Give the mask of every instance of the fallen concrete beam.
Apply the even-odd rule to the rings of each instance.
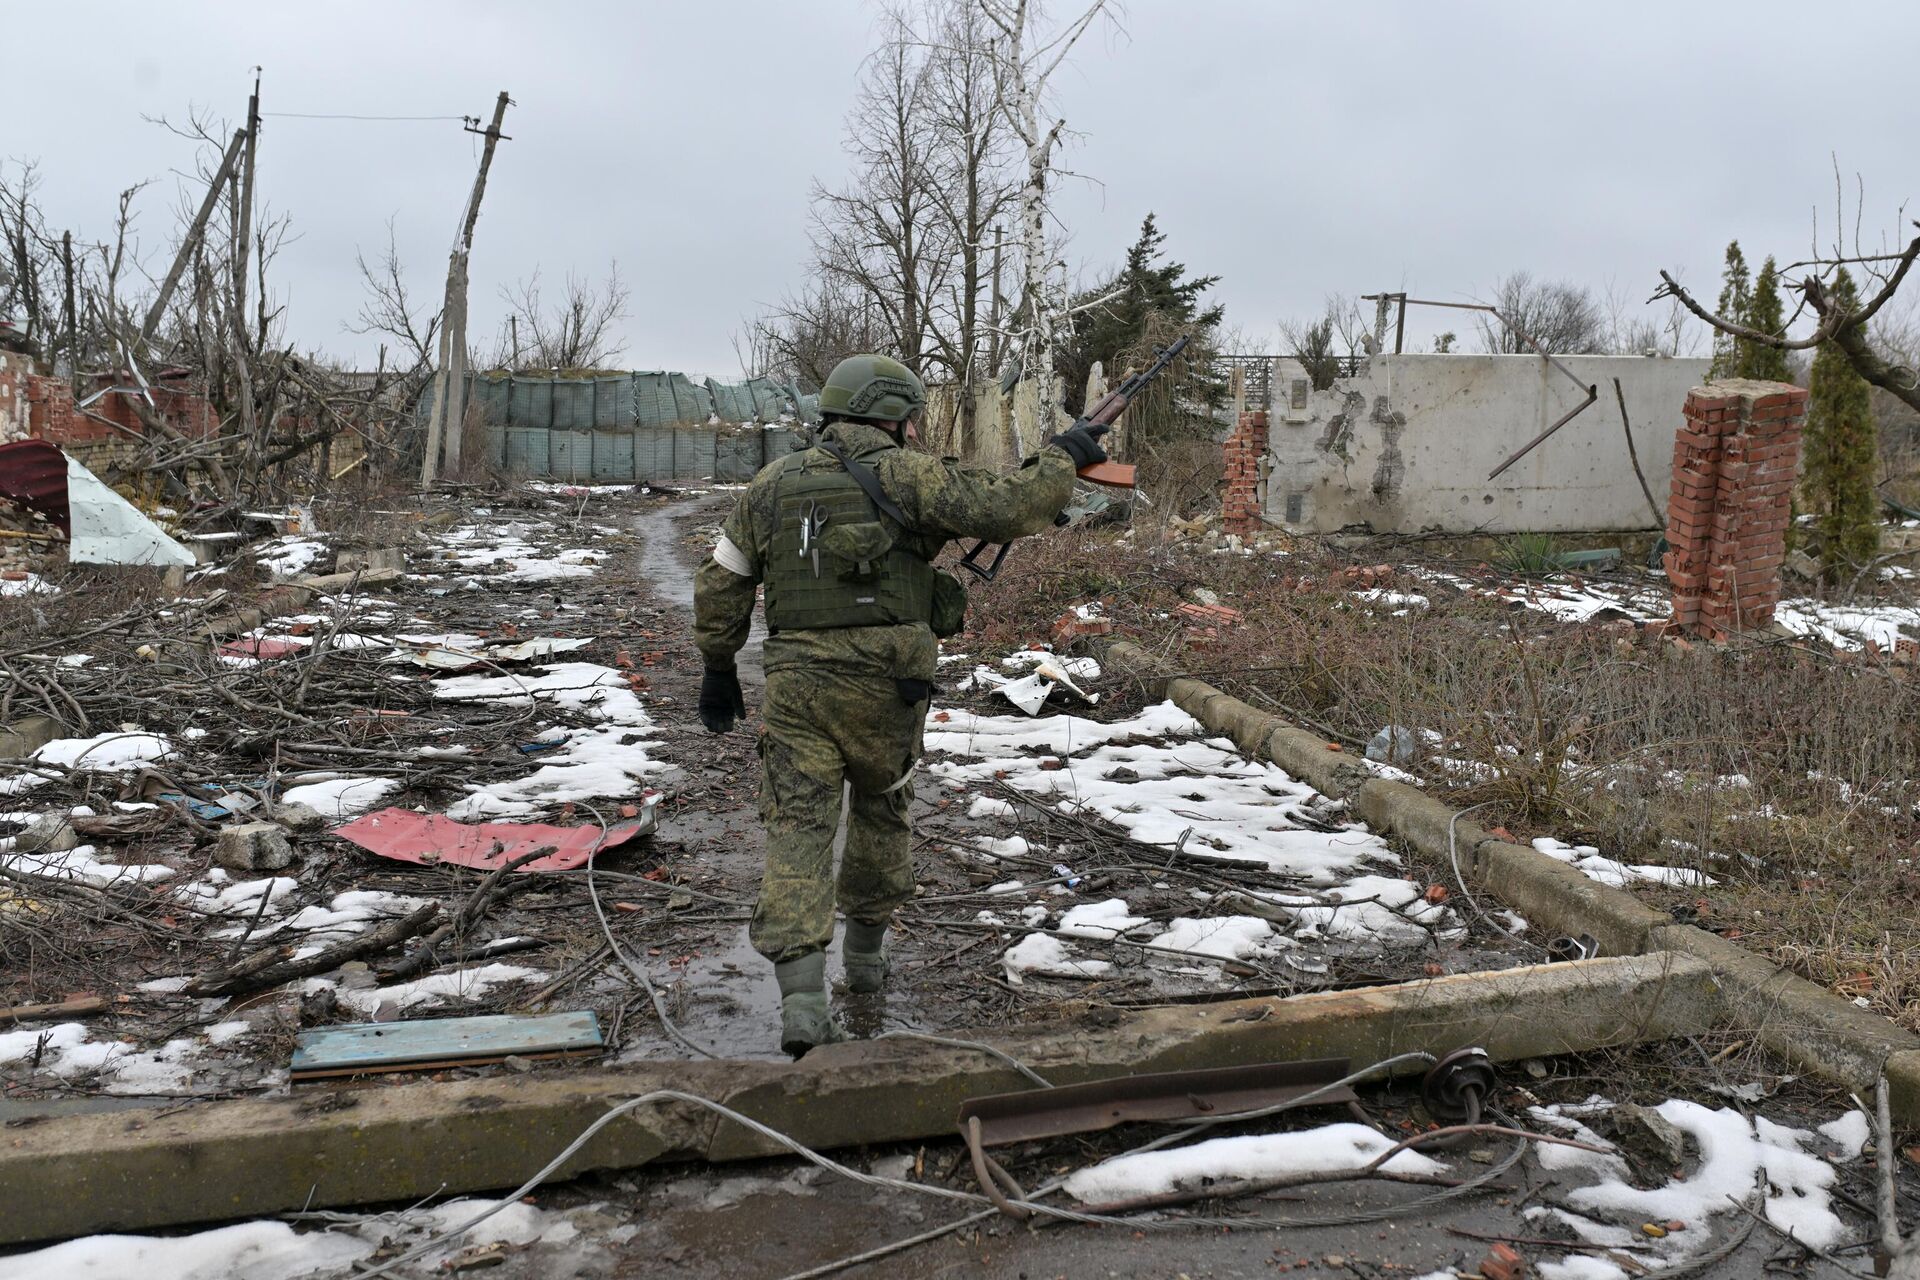
[[[613,1104],[656,1089],[673,1088],[718,1101],[818,1149],[952,1134],[958,1105],[967,1097],[1029,1088],[1023,1078],[987,1055],[909,1040],[869,1040],[818,1049],[799,1062],[653,1061],[612,1070],[544,1072],[455,1083],[298,1092],[295,1096],[69,1116],[0,1131],[0,1244],[272,1213],[513,1187],[538,1170]],[[1581,1051],[1699,1032],[1719,1016],[1719,994],[1706,964],[1690,957],[1662,954],[1456,975],[1385,987],[1156,1009],[990,1032],[949,1034],[993,1043],[1060,1085],[1139,1073],[1334,1057],[1364,1065],[1419,1048],[1435,1054],[1480,1044],[1498,1061]],[[601,1131],[562,1171],[562,1176],[671,1158],[736,1159],[773,1154],[778,1148],[734,1123],[683,1103],[644,1108]]]
[[[65,732],[65,727],[58,721],[46,715],[28,715],[0,727],[0,759],[23,759]]]
[[[403,567],[391,564],[380,567],[354,568],[339,572],[299,579],[296,585],[311,591],[334,593],[356,588],[368,588],[391,585],[403,577]],[[405,553],[393,553],[403,559]]]
[[[1624,889],[1607,886],[1536,850],[1499,839],[1415,787],[1378,778],[1320,739],[1192,677],[1165,677],[1156,657],[1122,639],[1105,647],[1110,665],[1144,679],[1213,731],[1226,734],[1251,756],[1262,757],[1330,796],[1347,799],[1352,812],[1376,830],[1396,836],[1426,856],[1446,862],[1455,860],[1476,885],[1550,934],[1591,934],[1610,955],[1681,952],[1707,960],[1726,992],[1726,1022],[1800,1069],[1868,1096],[1883,1071],[1890,1078],[1894,1118],[1904,1126],[1920,1126],[1920,1037],[1704,930],[1674,923]]]

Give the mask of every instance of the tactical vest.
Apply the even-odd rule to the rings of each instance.
[[[854,477],[816,449],[789,458],[776,484],[776,527],[762,572],[767,623],[771,632],[925,623],[932,617],[935,572],[930,563],[897,544],[904,531],[883,516]]]

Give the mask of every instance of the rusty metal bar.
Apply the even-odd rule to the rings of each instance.
[[[1339,1106],[1357,1100],[1350,1088],[1326,1089],[1349,1073],[1349,1060],[1341,1058],[1126,1076],[1077,1085],[970,1098],[960,1106],[959,1128],[985,1147],[1102,1130],[1127,1121],[1185,1122],[1255,1110],[1318,1092],[1325,1105]]]
[[[1495,308],[1486,304],[1453,302],[1407,298],[1403,295],[1362,295],[1362,300],[1371,300],[1384,296],[1390,298],[1398,297],[1404,299],[1405,305],[1427,306],[1484,312],[1493,315],[1519,339],[1575,384],[1583,390],[1597,393],[1594,388],[1582,380],[1552,354],[1546,351],[1529,335],[1519,328]]]
[[[1598,400],[1597,384],[1586,383],[1552,354],[1543,349],[1534,339],[1491,305],[1408,298],[1405,293],[1398,294],[1362,295],[1363,301],[1383,298],[1400,300],[1403,314],[1406,305],[1416,305],[1485,312],[1494,316],[1521,341],[1572,382],[1585,392],[1585,399],[1506,459],[1487,476],[1489,481],[1496,478]]]
[[[1597,385],[1588,385],[1585,399],[1506,459],[1488,475],[1487,480],[1493,480],[1598,400]]]

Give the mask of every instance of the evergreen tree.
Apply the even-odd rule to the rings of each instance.
[[[1723,285],[1716,312],[1724,319],[1744,324],[1749,304],[1749,271],[1740,246],[1736,240],[1730,242],[1726,251]],[[1734,377],[1738,361],[1738,340],[1715,329],[1713,339],[1713,353],[1709,379]]]
[[[1770,255],[1764,262],[1753,288],[1744,319],[1746,326],[1769,335],[1783,335],[1785,330],[1785,320],[1775,259]],[[1793,380],[1784,350],[1747,339],[1739,339],[1737,343],[1736,377],[1788,382]]]
[[[1833,341],[1822,342],[1811,367],[1809,409],[1803,436],[1805,505],[1817,518],[1819,557],[1825,575],[1830,582],[1866,563],[1880,548],[1874,477],[1879,449],[1869,385]],[[1850,311],[1859,306],[1855,285],[1843,266],[1833,282],[1833,306]]]
[[[1102,361],[1111,381],[1117,381],[1122,358],[1136,350],[1151,329],[1174,327],[1195,333],[1194,348],[1206,346],[1207,332],[1217,326],[1223,317],[1223,306],[1202,307],[1202,295],[1220,281],[1217,275],[1189,277],[1187,265],[1165,258],[1165,234],[1158,228],[1155,215],[1149,211],[1123,265],[1115,275],[1075,298],[1076,307],[1113,294],[1117,295],[1075,315],[1073,334],[1065,346],[1058,366],[1069,412],[1082,410],[1086,381],[1094,361]],[[1205,368],[1191,359],[1183,362],[1190,367]],[[1188,357],[1200,354],[1190,348]]]

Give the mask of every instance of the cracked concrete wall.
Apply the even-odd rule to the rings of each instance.
[[[1272,523],[1314,532],[1366,528],[1378,533],[1483,533],[1646,530],[1658,527],[1630,465],[1612,380],[1620,377],[1642,468],[1657,500],[1664,502],[1670,483],[1673,445],[1687,393],[1707,377],[1707,359],[1586,356],[1560,358],[1578,377],[1599,387],[1600,399],[1493,483],[1487,473],[1583,398],[1567,378],[1535,355],[1380,355],[1326,390],[1314,391],[1297,361],[1278,360],[1270,405],[1265,519]]]

